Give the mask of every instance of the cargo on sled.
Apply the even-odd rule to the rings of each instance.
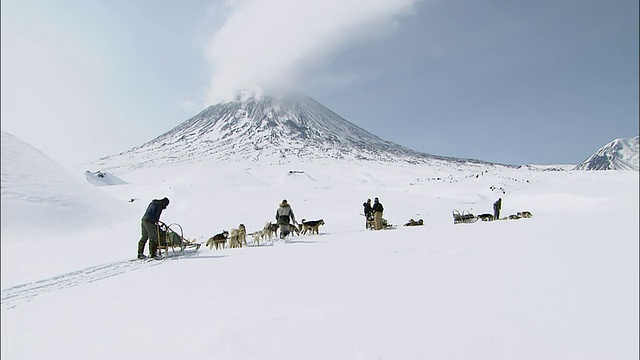
[[[171,250],[171,254],[174,255],[182,254],[186,251],[190,251],[194,252],[200,249],[201,243],[194,242],[196,240],[191,241],[185,238],[182,226],[176,223],[173,223],[168,225],[163,222],[159,221],[157,226],[158,232],[158,248],[160,251],[165,250],[165,256],[169,256],[169,250]]]

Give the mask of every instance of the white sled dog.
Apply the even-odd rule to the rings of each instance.
[[[246,237],[246,229],[244,224],[240,224],[238,228],[239,229],[231,229],[230,233],[229,242],[229,248],[234,248],[238,247],[247,246]]]
[[[253,238],[253,245],[255,246],[259,246],[260,244],[260,240],[264,238],[265,235],[263,230],[258,230],[260,231],[255,231],[255,232],[251,234]]]

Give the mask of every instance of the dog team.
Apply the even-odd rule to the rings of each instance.
[[[219,249],[227,247],[232,248],[247,246],[246,236],[250,234],[253,238],[253,246],[259,246],[261,241],[270,241],[277,236],[283,241],[290,235],[294,234],[298,236],[308,234],[319,234],[319,227],[326,224],[323,219],[309,221],[302,219],[301,223],[297,223],[293,209],[285,198],[279,205],[275,215],[276,223],[267,222],[261,230],[248,234],[244,224],[240,224],[237,229],[226,230],[208,239],[205,245],[212,249]]]
[[[267,222],[261,230],[251,233],[254,245],[259,246],[261,241],[270,240],[277,236],[283,241],[293,232],[297,235],[314,234],[319,234],[319,227],[326,224],[323,219],[309,221],[302,219],[301,223],[297,223],[293,210],[285,198],[279,205],[275,215],[276,223]],[[148,258],[143,253],[148,239],[149,243],[149,257],[157,258],[158,238],[157,225],[162,212],[169,204],[169,198],[154,199],[148,206],[141,220],[141,231],[142,235],[138,243],[138,259]],[[238,228],[234,228],[229,231],[225,230],[213,236],[206,241],[206,245],[211,249],[236,248],[247,246],[247,232],[244,224],[239,224]],[[363,203],[366,229],[382,230],[386,227],[385,221],[382,217],[384,208],[376,196],[372,205],[370,199]],[[481,214],[476,217],[483,221],[491,221],[499,219],[503,200],[499,198],[493,205],[494,214]],[[527,210],[508,217],[510,219],[531,218],[532,214]],[[411,219],[405,226],[423,225],[422,218],[417,222]]]
[[[484,221],[488,221],[501,220],[500,215],[502,204],[502,199],[500,198],[495,202],[494,202],[493,206],[494,214],[481,214],[477,216],[478,219]],[[501,219],[509,219],[511,220],[525,218],[529,218],[534,217],[530,211],[521,211],[503,218]]]
[[[524,218],[530,218],[534,215],[529,211],[525,211],[517,212],[517,214],[512,214],[505,217],[500,218],[500,213],[502,205],[502,199],[500,197],[493,205],[494,214],[487,213],[481,214],[476,216],[468,213],[464,215],[459,215],[461,214],[455,212],[458,210],[453,210],[454,223],[465,222],[474,222],[478,220],[485,221],[504,220],[508,219],[513,220]],[[468,216],[469,221],[463,221],[465,220],[460,218],[464,216]]]

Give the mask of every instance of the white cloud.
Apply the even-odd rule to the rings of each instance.
[[[224,24],[208,43],[207,56],[213,70],[205,98],[206,105],[229,99],[239,90],[250,87],[295,87],[297,77],[311,66],[356,39],[365,39],[376,36],[395,27],[397,16],[410,12],[416,0],[317,0],[300,2],[295,0],[249,0],[227,2],[229,16]]]
[[[181,102],[181,107],[185,110],[189,112],[197,113],[201,111],[202,107],[196,102],[192,100],[187,99],[182,101]]]

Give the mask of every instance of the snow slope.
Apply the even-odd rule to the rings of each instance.
[[[39,225],[46,228],[86,228],[91,223],[116,216],[119,211],[119,202],[97,190],[82,178],[75,175],[68,169],[55,162],[36,148],[12,135],[3,131],[1,141],[2,186],[1,190],[2,202],[2,230],[32,233],[31,229]]]
[[[37,238],[5,233],[5,217],[2,221],[2,256],[1,353],[2,359],[268,359],[638,359],[638,323],[638,229],[639,221],[638,172],[545,171],[535,167],[511,168],[494,166],[459,168],[369,162],[364,164],[327,159],[319,162],[264,166],[254,163],[196,164],[159,168],[140,168],[114,173],[128,184],[92,188],[115,201],[102,207],[119,211],[127,220],[86,220],[91,226],[80,239],[58,230]],[[197,254],[148,262],[134,261],[142,213],[151,199],[166,196],[172,199],[161,220],[182,225],[186,236],[202,242],[216,233],[243,223],[251,233],[273,219],[278,202],[288,198],[298,219],[323,218],[327,224],[316,234],[237,249],[212,250],[202,247]],[[3,146],[3,214],[5,210],[5,181],[20,202],[11,202],[11,210],[20,213],[35,203],[56,217],[49,193],[66,193],[66,181],[17,181],[8,169]],[[527,209],[535,215],[530,219],[452,224],[452,209],[491,213],[491,204],[500,196],[503,200],[503,216]],[[385,207],[384,217],[399,228],[377,232],[365,230],[361,203],[378,196]],[[27,216],[10,218],[14,225],[41,226]],[[424,227],[402,227],[409,218],[424,219]],[[68,206],[80,215],[86,204],[76,199]],[[44,158],[35,158],[32,170],[46,167]],[[75,216],[63,215],[72,223]]]

